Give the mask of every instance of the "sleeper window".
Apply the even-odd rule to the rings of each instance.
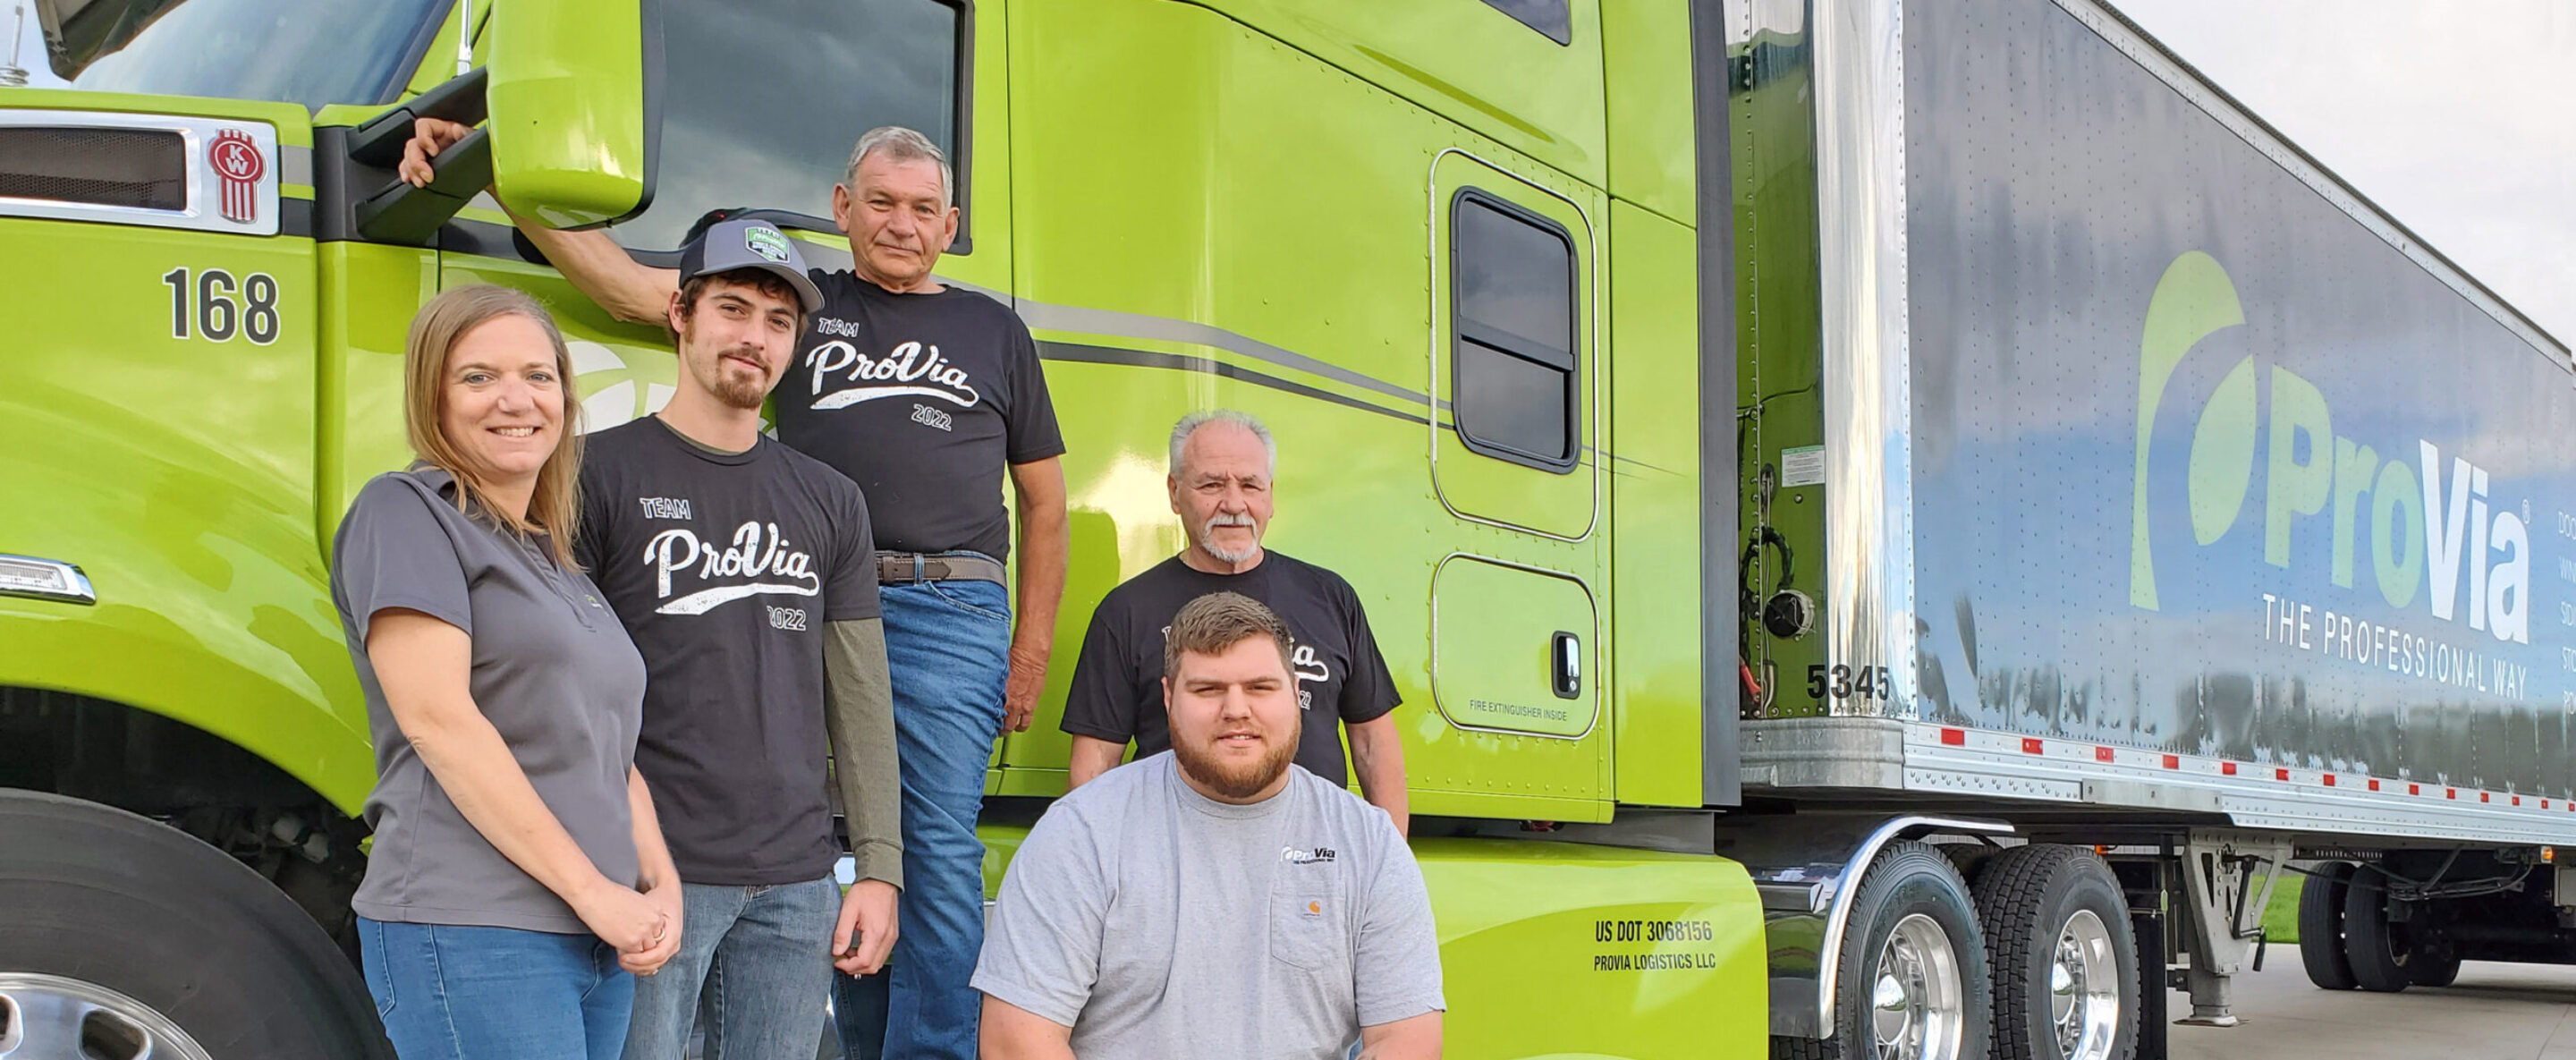
[[[1453,412],[1460,437],[1471,450],[1496,458],[1563,473],[1574,467],[1581,413],[1574,247],[1560,226],[1470,188],[1454,199],[1452,221]]]

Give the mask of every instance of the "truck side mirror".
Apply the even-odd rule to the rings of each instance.
[[[550,0],[540,3],[496,3],[489,20],[488,101],[493,187],[504,203],[519,215],[558,228],[592,227],[616,222],[642,212],[651,202],[658,124],[651,107],[662,65],[655,0]]]
[[[434,177],[428,186],[416,188],[399,179],[389,179],[353,207],[357,234],[371,241],[417,246],[433,246],[438,230],[492,180],[488,131],[479,129],[432,161]],[[433,88],[350,131],[346,140],[351,161],[387,178],[400,162],[416,118],[429,116],[472,126],[485,121],[487,70],[478,68]]]

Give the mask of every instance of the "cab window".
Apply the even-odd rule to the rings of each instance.
[[[690,225],[708,210],[729,207],[781,209],[807,215],[828,232],[831,188],[844,177],[849,151],[863,132],[880,125],[903,125],[921,132],[947,152],[958,176],[957,202],[965,207],[966,162],[958,148],[966,133],[963,76],[967,29],[962,0],[729,0],[725,3],[665,2],[658,7],[666,48],[658,97],[662,123],[653,201],[648,211],[611,229],[612,236],[633,251],[668,251],[678,246]]]
[[[316,108],[331,104],[376,104],[396,99],[449,12],[452,0],[90,0],[17,4],[23,14],[3,22],[19,32],[13,48],[0,49],[1,84],[17,81],[30,87],[285,102]]]

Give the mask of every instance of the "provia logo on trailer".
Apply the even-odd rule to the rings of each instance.
[[[2279,364],[2269,367],[2269,423],[2259,422],[2255,358],[2247,355],[2226,374],[2196,421],[2186,467],[2191,526],[2198,545],[2214,544],[2236,524],[2250,488],[2258,433],[2268,425],[2264,507],[2264,561],[2292,569],[2291,529],[2295,519],[2333,510],[2329,580],[2344,589],[2354,586],[2357,543],[2367,528],[2371,570],[2382,598],[2393,608],[2410,608],[2421,591],[2431,616],[2488,632],[2498,641],[2530,644],[2530,546],[2524,517],[2488,498],[2489,472],[2457,454],[2447,460],[2434,442],[2402,439],[2387,452],[2333,433],[2327,400],[2315,385]],[[2133,508],[2131,602],[2142,609],[2160,608],[2148,514],[2149,440],[2166,386],[2182,357],[2204,338],[2245,321],[2235,287],[2216,260],[2196,250],[2176,258],[2159,281],[2147,313],[2141,344]]]

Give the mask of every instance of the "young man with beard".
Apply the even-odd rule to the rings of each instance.
[[[1003,883],[974,984],[983,994],[983,1055],[994,1060],[1244,1057],[1340,1060],[1356,1038],[1364,1059],[1429,1060],[1440,1053],[1442,998],[1438,943],[1422,875],[1389,818],[1347,792],[1291,765],[1300,729],[1288,629],[1267,607],[1237,593],[1216,593],[1180,607],[1166,641],[1163,685],[1172,750],[1107,773],[1050,806],[1021,846]]]
[[[1011,309],[984,295],[940,283],[933,267],[958,230],[953,174],[942,150],[915,130],[883,126],[861,135],[831,199],[835,223],[848,238],[852,269],[809,273],[825,298],[800,335],[796,370],[774,403],[779,439],[850,477],[865,490],[874,511],[887,649],[893,675],[902,777],[906,894],[889,974],[835,983],[844,1042],[854,1060],[974,1060],[978,996],[968,983],[982,936],[982,845],[976,833],[988,760],[1002,729],[1025,731],[1045,678],[1070,545],[1060,435],[1033,339]],[[578,289],[622,320],[659,321],[678,282],[672,271],[641,264],[600,231],[558,231],[522,221],[519,227]],[[407,180],[426,182],[429,158],[469,132],[456,123],[421,118],[400,169]],[[1001,493],[1006,470],[1017,499],[1018,547]],[[1007,588],[1004,562],[1017,555],[1016,602]]]
[[[1165,627],[1182,604],[1210,592],[1233,591],[1259,600],[1285,619],[1294,639],[1295,698],[1307,720],[1294,762],[1338,787],[1346,783],[1340,730],[1346,727],[1364,798],[1387,812],[1401,834],[1409,827],[1405,772],[1392,710],[1401,703],[1356,592],[1330,570],[1263,548],[1262,538],[1272,515],[1276,449],[1270,433],[1256,417],[1228,409],[1185,415],[1170,433],[1168,491],[1191,542],[1183,552],[1112,589],[1095,611],[1072,679],[1061,728],[1072,736],[1069,785],[1077,788],[1118,764],[1130,739],[1141,759],[1171,746],[1161,707]]]
[[[759,408],[788,365],[803,316],[823,304],[791,240],[767,223],[732,221],[709,226],[686,246],[665,320],[678,338],[679,386],[661,413],[590,436],[582,469],[583,513],[577,555],[632,636],[649,672],[636,763],[654,793],[682,885],[684,931],[677,955],[656,975],[639,981],[625,1053],[628,1060],[677,1060],[703,1007],[708,1058],[810,1056],[822,1032],[833,967],[855,974],[877,972],[895,938],[901,850],[894,728],[868,506],[856,484],[819,462],[760,434]],[[859,881],[844,894],[837,886],[829,788],[836,783],[845,806]]]

